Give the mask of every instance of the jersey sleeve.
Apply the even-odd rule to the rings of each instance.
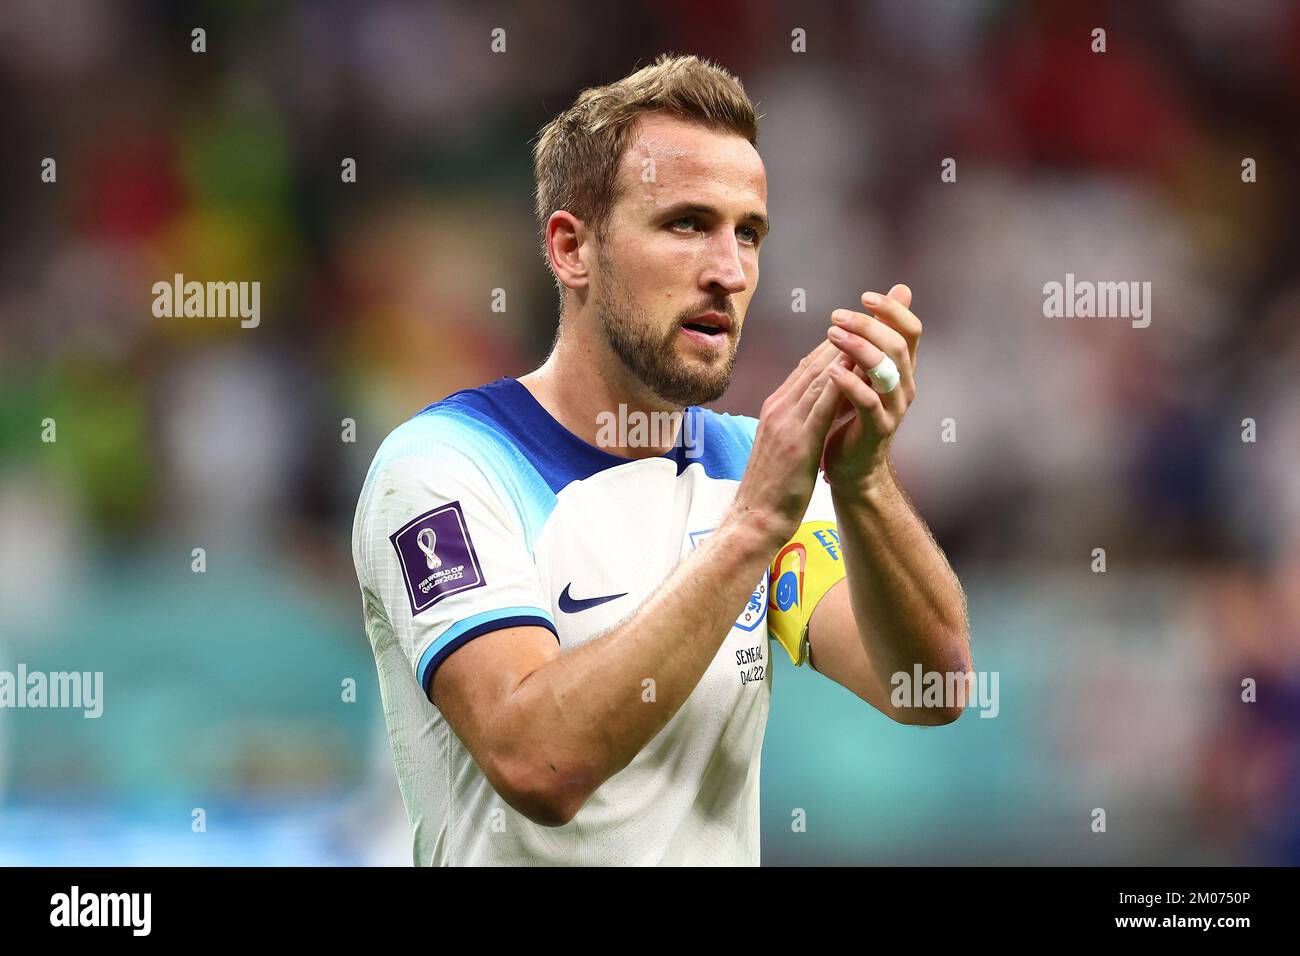
[[[792,539],[777,552],[770,569],[768,629],[770,635],[786,650],[795,666],[801,666],[808,658],[808,624],[817,605],[833,585],[845,578],[845,568],[830,488],[820,471],[804,519]]]
[[[436,669],[455,651],[479,636],[508,627],[535,625],[557,632],[520,517],[498,489],[482,463],[454,447],[443,444],[386,455],[382,448],[363,489],[354,526],[354,557],[368,613],[383,612],[427,697]]]

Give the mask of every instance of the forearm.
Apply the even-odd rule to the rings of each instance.
[[[878,681],[887,688],[892,674],[911,671],[919,663],[925,671],[965,671],[971,667],[966,602],[959,582],[944,555],[894,479],[891,468],[851,488],[831,488],[844,557],[851,604],[858,631]]]
[[[546,663],[527,677],[512,696],[513,720],[520,745],[545,754],[548,762],[567,778],[566,786],[582,800],[626,765],[668,722],[693,691],[752,594],[775,549],[766,534],[733,513],[699,547],[684,558],[633,616],[608,632]]]

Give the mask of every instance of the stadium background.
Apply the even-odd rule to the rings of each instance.
[[[408,830],[395,783],[349,552],[350,518],[363,474],[381,437],[431,399],[537,364],[553,334],[554,296],[533,244],[529,140],[582,86],[613,80],[665,50],[709,56],[739,74],[759,104],[774,226],[726,409],[751,414],[841,306],[856,306],[858,292],[908,281],[926,330],[919,357],[919,394],[894,447],[901,480],[958,570],[970,598],[976,666],[1000,674],[1000,715],[936,729],[902,727],[779,657],[762,771],[765,863],[1300,863],[1300,196],[1297,192],[1300,5],[1268,0],[1125,4],[967,2],[546,4],[148,3],[18,0],[0,12],[0,77],[6,146],[0,154],[4,254],[0,274],[0,669],[103,670],[106,712],[0,711],[0,863],[410,863]],[[180,271],[187,279],[260,280],[262,323],[153,317],[151,285]],[[1043,317],[1042,286],[1070,272],[1082,279],[1152,281],[1153,323]],[[1258,183],[1241,183],[1242,157],[1258,160]],[[940,183],[942,158],[957,158],[957,183]],[[1258,681],[1259,702],[1240,702],[1242,678]],[[57,184],[40,182],[42,158],[57,159]],[[1090,52],[1092,28],[1107,29],[1107,53]],[[207,30],[207,53],[191,53],[191,28]],[[340,182],[342,158],[356,158],[357,183]],[[1107,833],[1090,831],[1092,808],[1107,809]],[[791,313],[791,289],[807,290],[807,313]],[[207,572],[191,573],[192,548],[206,548]],[[492,28],[506,29],[506,53],[489,51]],[[807,30],[807,53],[790,51],[793,28]],[[57,443],[39,440],[45,417],[57,420]],[[492,289],[507,290],[507,312],[490,311]],[[1240,440],[1244,417],[1257,420],[1258,442]],[[807,811],[807,833],[791,832],[792,809]],[[1106,548],[1107,573],[1090,571],[1095,547]],[[939,441],[944,418],[956,420],[957,442]],[[194,807],[207,811],[207,832],[191,832]],[[356,442],[341,441],[343,418],[356,420]]]

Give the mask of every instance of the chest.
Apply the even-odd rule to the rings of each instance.
[[[696,468],[677,475],[662,462],[646,462],[641,474],[628,474],[633,469],[619,469],[618,476],[600,476],[563,490],[534,551],[540,577],[563,648],[572,648],[603,634],[635,613],[670,575],[678,563],[700,548],[719,524],[734,497],[738,482],[710,479]],[[767,614],[768,574],[753,583],[749,596],[700,683],[701,694],[728,698],[766,684],[770,677]]]

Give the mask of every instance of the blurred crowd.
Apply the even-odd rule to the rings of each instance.
[[[976,664],[1022,676],[1020,702],[1003,704],[1012,768],[976,789],[991,810],[1007,791],[1027,793],[1061,767],[1082,768],[1080,801],[1136,787],[1157,852],[1195,842],[1209,859],[1300,862],[1300,6],[1281,0],[1126,3],[890,2],[552,3],[283,2],[271,5],[15,0],[0,13],[0,80],[7,148],[0,152],[0,589],[0,670],[16,661],[105,671],[109,696],[102,721],[0,712],[0,799],[175,800],[184,817],[205,792],[237,799],[379,791],[400,833],[348,543],[356,494],[376,446],[393,426],[446,393],[535,367],[552,341],[557,302],[535,246],[529,145],[542,125],[583,87],[616,79],[663,51],[699,53],[735,71],[759,106],[773,227],[725,410],[751,414],[825,329],[831,310],[906,281],[926,330],[918,355],[918,397],[894,445],[899,477],[971,592]],[[261,281],[261,321],[154,317],[152,285],[180,273],[188,280]],[[1043,285],[1078,278],[1152,283],[1153,321],[1044,317]],[[969,752],[1000,732],[997,720],[953,725]],[[930,823],[940,837],[970,819],[941,804]],[[350,676],[362,689],[356,706],[339,703],[339,684]],[[1061,861],[1093,859],[1089,848],[1067,844]],[[806,291],[807,312],[790,310],[794,289]]]

